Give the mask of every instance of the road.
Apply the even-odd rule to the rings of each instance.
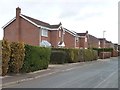
[[[118,58],[112,58],[110,59],[100,60],[89,62],[84,63],[84,65],[79,64],[79,63],[69,68],[69,66],[66,67],[65,65],[61,67],[65,69],[60,69],[52,74],[43,76],[36,79],[35,79],[28,81],[23,82],[16,84],[7,86],[6,88],[118,88]]]

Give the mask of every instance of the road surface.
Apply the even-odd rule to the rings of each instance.
[[[28,81],[23,82],[16,84],[7,86],[6,88],[118,88],[118,58],[113,58],[109,59],[103,59],[105,60],[99,59],[100,60],[84,63],[84,65],[79,64],[79,63],[75,65],[74,66],[69,68],[69,65],[66,69],[66,65],[63,66],[61,67],[65,69],[59,69],[59,71],[56,70],[53,74],[51,74],[39,77],[39,78]]]

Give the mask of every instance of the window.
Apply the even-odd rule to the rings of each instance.
[[[99,47],[100,45],[100,40],[98,43]]]
[[[44,40],[43,39],[41,43],[40,41],[40,46],[45,47],[51,47],[51,43],[47,42],[49,41]]]
[[[59,37],[61,37],[61,31],[59,31]]]
[[[85,36],[85,42],[87,42],[87,38]]]
[[[42,36],[48,37],[48,30],[47,29],[43,29],[42,27]]]
[[[76,38],[76,42],[79,42],[79,38],[77,36]]]

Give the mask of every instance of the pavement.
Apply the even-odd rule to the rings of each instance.
[[[96,62],[98,63],[101,62],[99,63],[103,62],[101,63],[107,62],[108,64],[108,61],[112,60],[110,59],[103,59],[105,60],[101,59],[98,59],[97,61],[85,62],[81,62],[68,64],[58,65],[49,65],[48,69],[37,71],[29,73],[17,74],[12,74],[7,76],[1,77],[2,81],[1,87],[4,88],[8,87],[10,85],[18,84],[22,82],[33,81],[31,80],[38,79],[44,77],[51,76],[49,75],[55,74],[60,72],[64,72],[74,70],[78,68],[79,69],[84,66],[84,67],[88,65],[90,66],[91,65],[96,64]],[[101,87],[99,86],[104,83],[101,83],[104,82],[104,79],[102,82],[95,87]],[[113,72],[108,78],[110,77],[115,73],[117,72]],[[114,59],[113,57],[112,59]]]

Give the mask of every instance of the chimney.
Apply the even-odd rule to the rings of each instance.
[[[86,31],[86,34],[88,34],[88,31]]]
[[[16,10],[16,18],[20,16],[21,12],[21,8],[17,7]]]
[[[18,33],[18,39],[19,43],[21,40],[21,36],[20,23],[20,18],[21,10],[18,6],[16,9],[16,29]]]

